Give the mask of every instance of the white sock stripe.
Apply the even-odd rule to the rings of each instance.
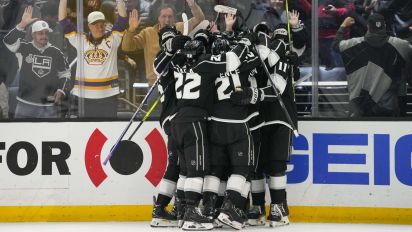
[[[184,189],[185,192],[192,191],[190,192],[195,192],[201,194],[202,194],[203,180],[203,178],[197,177],[193,178],[187,178],[185,182]]]
[[[265,179],[261,179],[257,180],[252,180],[251,183],[251,192],[254,193],[260,193],[265,192]]]
[[[177,183],[163,178],[160,183],[159,186],[159,193],[166,196],[170,197],[174,197],[173,196],[176,190],[177,184]]]
[[[218,194],[220,185],[220,179],[218,177],[214,176],[213,176],[208,175],[204,177],[203,192],[212,192]]]
[[[218,195],[219,196],[224,196],[224,194],[226,190],[227,186],[227,181],[221,181],[219,186]]]
[[[247,181],[244,185],[243,188],[242,193],[241,191],[241,195],[243,198],[247,198],[250,191],[251,183]]]
[[[286,189],[286,185],[287,181],[286,175],[278,177],[276,177],[270,176],[269,183],[269,188],[272,189],[277,190]]]
[[[246,178],[245,177],[240,175],[233,174],[229,177],[227,185],[227,190],[232,190],[237,192],[242,193],[244,183],[246,182]]]
[[[177,183],[177,189],[180,190],[184,191],[184,187],[186,179],[186,176],[184,176],[180,175],[178,180]]]

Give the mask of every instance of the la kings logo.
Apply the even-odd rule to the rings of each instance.
[[[2,8],[8,6],[10,4],[10,0],[0,0],[0,8]]]
[[[44,56],[40,56],[31,54],[25,58],[26,62],[32,64],[32,71],[40,78],[41,78],[49,74],[51,70],[52,60],[52,58],[50,57]]]

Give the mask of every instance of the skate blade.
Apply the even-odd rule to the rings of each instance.
[[[153,218],[150,224],[151,227],[178,227],[178,221],[175,221],[163,219],[157,218]]]
[[[223,226],[223,225],[218,219],[214,219],[213,226],[215,228],[222,228]]]
[[[182,230],[189,231],[199,231],[212,230],[213,228],[213,223],[200,223],[188,221],[186,221],[183,223]]]
[[[265,217],[261,217],[258,219],[248,219],[247,225],[248,224],[250,226],[265,226],[266,220],[265,222]]]
[[[220,213],[218,217],[218,220],[222,223],[228,226],[237,230],[241,230],[242,228],[242,223],[236,222],[237,221],[232,221],[228,218],[230,217],[224,213]]]
[[[278,227],[285,226],[289,225],[289,221],[288,218],[284,218],[286,219],[283,219],[279,221],[269,221],[269,226],[272,227]]]

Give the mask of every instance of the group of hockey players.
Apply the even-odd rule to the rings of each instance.
[[[289,224],[286,194],[286,171],[291,149],[292,131],[297,125],[297,114],[294,98],[293,81],[299,76],[298,61],[306,42],[306,37],[302,23],[298,22],[288,25],[283,23],[276,26],[274,30],[262,23],[249,30],[225,32],[212,32],[208,29],[200,30],[192,38],[180,34],[175,28],[167,26],[159,32],[161,50],[154,63],[154,68],[158,78],[157,83],[162,103],[161,125],[168,137],[168,166],[159,187],[159,192],[154,204],[151,227],[169,227],[178,226],[185,230],[208,230],[224,225],[240,230],[245,226],[266,225],[265,192],[267,182],[270,193],[271,204],[268,219],[270,227],[280,226]],[[174,207],[170,212],[166,207],[174,196]],[[298,17],[298,13],[291,11],[292,16]],[[234,15],[225,16],[235,19]]]

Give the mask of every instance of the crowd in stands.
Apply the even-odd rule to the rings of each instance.
[[[29,103],[22,96],[24,87],[20,86],[26,77],[22,76],[22,68],[25,61],[17,51],[9,48],[17,41],[22,44],[33,40],[32,26],[36,21],[41,20],[47,23],[47,31],[48,43],[59,50],[64,58],[67,71],[71,74],[64,91],[58,83],[42,96],[43,102],[33,102],[42,105],[55,105],[58,112],[52,118],[86,117],[95,118],[117,118],[117,112],[123,109],[133,111],[142,99],[125,90],[133,89],[133,83],[147,83],[150,87],[156,79],[152,67],[154,58],[159,49],[159,41],[157,33],[163,25],[176,25],[178,30],[183,31],[181,13],[186,13],[190,19],[190,30],[206,19],[224,32],[225,15],[217,15],[213,7],[218,4],[238,8],[238,19],[233,29],[245,30],[264,20],[272,30],[279,23],[287,23],[285,0],[122,0],[83,0],[83,17],[78,17],[77,13],[76,0],[67,0],[65,18],[78,27],[77,19],[83,18],[83,29],[86,34],[91,34],[88,19],[90,13],[98,11],[104,14],[104,37],[89,40],[96,43],[100,39],[106,40],[106,35],[120,33],[117,50],[107,59],[116,59],[111,61],[113,74],[104,78],[100,77],[89,78],[76,69],[85,68],[77,59],[77,49],[67,35],[68,31],[62,25],[62,19],[59,15],[59,0],[1,0],[0,5],[0,119],[14,119],[19,117],[16,113],[16,109],[20,102]],[[313,0],[289,0],[289,11],[297,10],[309,34],[312,29],[312,13],[316,12],[318,18],[319,64],[324,70],[332,72],[340,68],[346,68],[351,57],[347,58],[340,50],[334,47],[339,34],[339,41],[368,35],[368,20],[375,15],[382,15],[385,22],[385,35],[405,40],[412,44],[412,1],[398,0],[318,0],[316,10],[312,9]],[[399,82],[396,92],[398,103],[397,113],[384,116],[406,116],[407,86],[412,84],[412,66],[410,58],[406,55],[404,64],[396,66],[402,70],[397,70]],[[106,98],[126,99],[122,102],[115,100],[109,102],[113,105],[113,114],[103,114],[91,106],[91,111],[96,113],[89,115],[77,106],[85,107],[97,104],[86,99]],[[300,62],[302,66],[311,66],[311,48],[309,44]],[[94,91],[100,88],[115,89],[112,93],[99,97],[95,95],[87,96],[89,90]],[[7,43],[7,35],[15,28],[24,32],[18,40]],[[30,6],[32,19],[25,29],[18,27]],[[340,35],[338,32],[346,18],[351,17],[354,21]],[[117,2],[124,2],[125,10],[125,17],[122,16]],[[63,95],[57,102],[54,93],[60,89]],[[95,56],[104,56],[104,51],[96,50]],[[145,96],[145,90],[137,89],[135,93]],[[76,88],[82,88],[87,92],[81,91],[76,95]],[[62,72],[60,67],[56,73],[55,78],[62,77],[56,74]],[[24,118],[37,118],[40,116],[28,115]],[[48,72],[48,68],[44,68],[38,72]],[[95,81],[102,78],[100,85]],[[124,81],[126,72],[128,80]],[[84,99],[79,102],[79,96]]]

